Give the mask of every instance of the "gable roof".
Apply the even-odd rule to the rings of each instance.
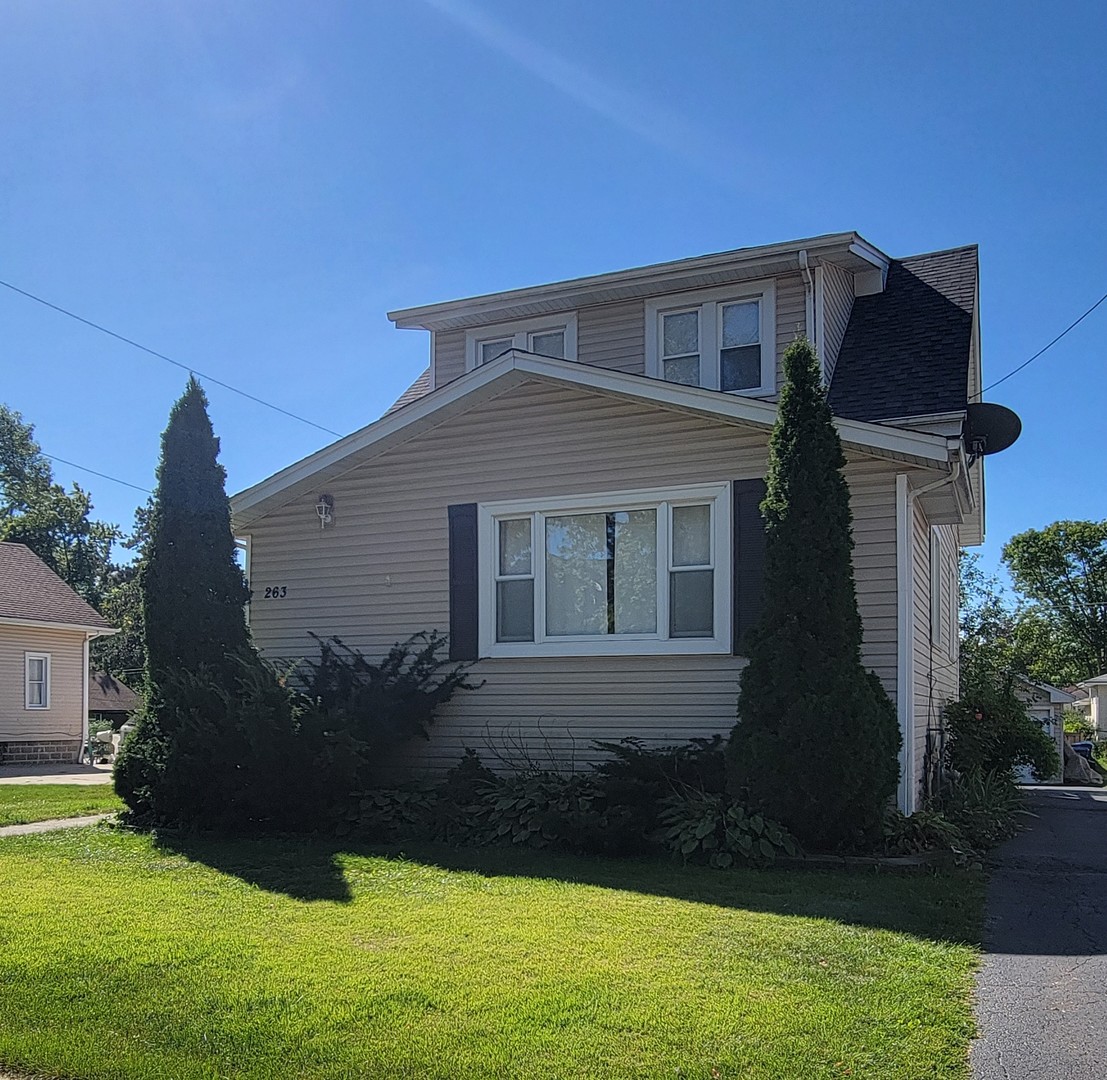
[[[577,388],[583,391],[692,414],[764,432],[767,437],[777,417],[776,402],[733,395],[549,357],[543,357],[513,349],[467,373],[232,497],[231,503],[236,527],[244,527],[282,503],[362,464],[378,454],[523,383],[536,382]],[[911,463],[924,468],[948,469],[952,451],[946,437],[836,417],[836,426],[845,447],[878,457]]]
[[[136,709],[140,703],[139,695],[133,690],[105,672],[92,672],[89,683],[88,708],[90,713],[97,712],[130,712]]]
[[[977,290],[978,253],[973,245],[891,261],[884,291],[856,298],[835,367],[828,399],[835,415],[870,421],[963,411],[968,404],[969,368]]]
[[[24,544],[3,541],[0,545],[0,623],[66,627],[112,633],[111,625]]]

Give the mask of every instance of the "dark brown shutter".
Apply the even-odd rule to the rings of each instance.
[[[460,661],[476,660],[478,656],[478,621],[479,599],[478,572],[477,504],[452,504],[448,508],[449,538],[448,546],[449,562],[449,655],[451,660]]]
[[[733,649],[734,655],[745,655],[745,636],[758,620],[761,610],[765,555],[765,528],[759,505],[767,492],[764,479],[734,481],[732,485],[733,521]]]

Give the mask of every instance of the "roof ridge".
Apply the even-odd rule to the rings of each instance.
[[[979,251],[979,244],[974,243],[970,244],[962,245],[899,257],[893,257],[893,262],[902,263],[911,260],[966,251]]]

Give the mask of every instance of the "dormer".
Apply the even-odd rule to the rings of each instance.
[[[731,251],[389,313],[398,328],[421,328],[432,333],[429,389],[441,387],[511,348],[669,381],[752,397],[773,397],[779,390],[782,353],[797,336],[807,336],[818,349],[829,384],[855,298],[883,290],[890,260],[853,232]]]

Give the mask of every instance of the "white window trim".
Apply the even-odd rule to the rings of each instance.
[[[563,330],[565,335],[565,359],[575,361],[577,357],[577,316],[575,312],[561,313],[498,324],[466,330],[466,371],[471,371],[480,366],[480,343],[495,339],[512,339],[512,348],[531,353],[530,340],[535,334]]]
[[[692,655],[730,653],[732,643],[731,506],[730,483],[689,485],[678,488],[636,490],[578,496],[485,503],[478,506],[479,610],[479,650],[482,657],[500,658],[549,656]],[[713,502],[712,551],[714,562],[714,636],[701,638],[671,638],[654,635],[610,635],[544,639],[544,610],[540,598],[544,597],[544,533],[538,528],[539,515],[551,513],[613,511],[707,502]],[[535,582],[535,642],[496,642],[497,519],[504,518],[532,517],[532,570]],[[670,587],[666,570],[658,584],[658,626],[668,632]],[[659,551],[659,566],[670,564],[669,516],[666,512],[663,551]]]
[[[26,652],[24,669],[25,681],[25,709],[39,711],[49,709],[51,700],[51,679],[52,657],[51,653],[37,652]],[[42,660],[44,664],[44,704],[32,704],[30,690],[31,686],[30,671],[31,662],[35,660]]]
[[[720,390],[719,307],[724,303],[760,299],[761,382],[758,387],[726,392],[731,394],[753,397],[770,395],[776,393],[776,352],[775,283],[770,279],[664,296],[645,301],[646,325],[645,329],[646,375],[662,380],[660,352],[660,317],[670,312],[700,308],[700,385],[705,388]]]

